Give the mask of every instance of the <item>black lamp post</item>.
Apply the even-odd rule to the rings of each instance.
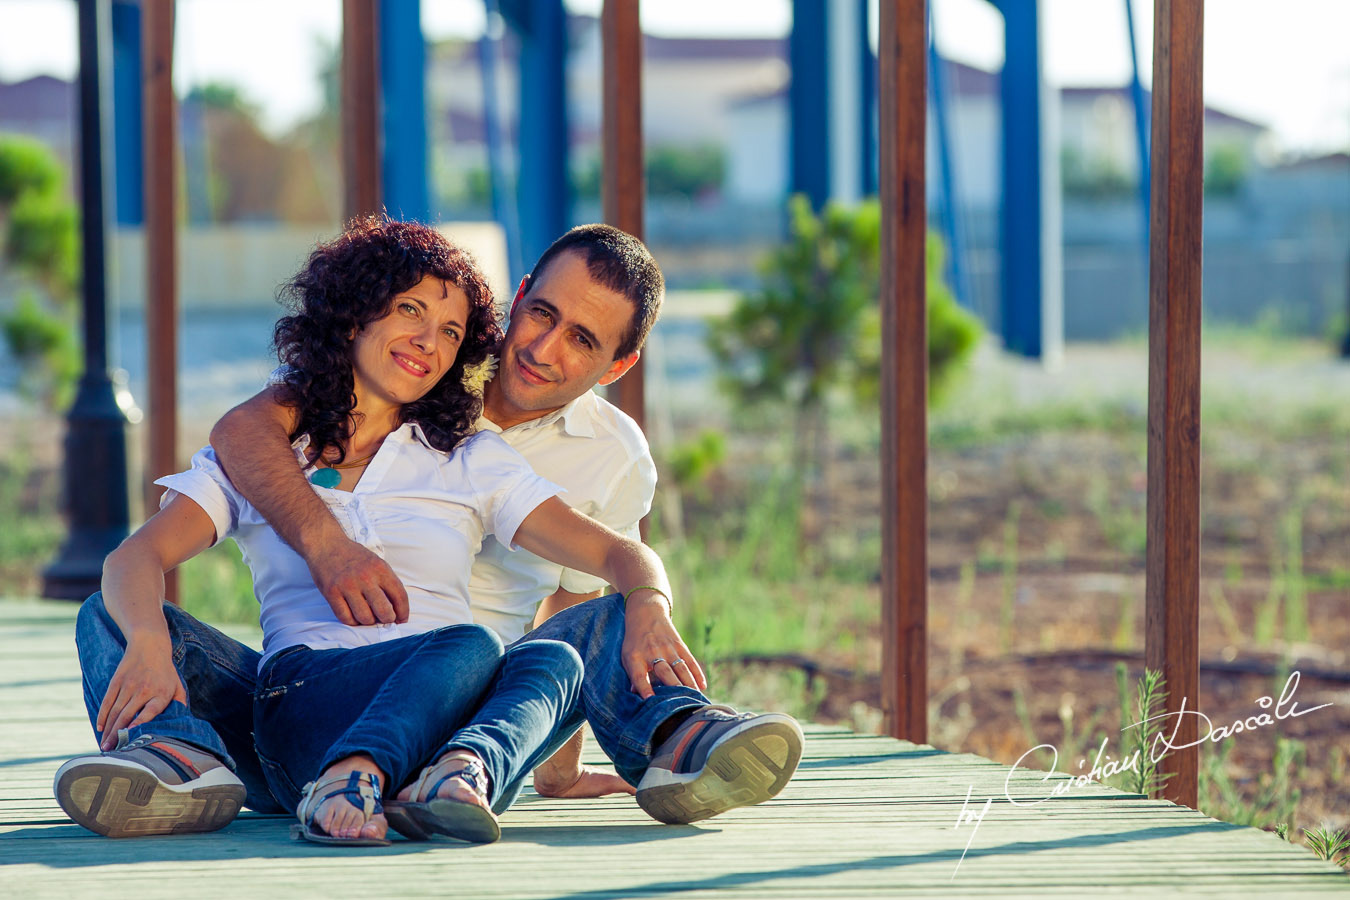
[[[104,557],[127,535],[129,527],[126,416],[117,404],[108,368],[107,288],[105,179],[106,171],[104,114],[108,64],[107,39],[110,29],[109,0],[78,0],[80,111],[80,166],[82,205],[84,369],[68,419],[64,459],[65,506],[70,532],[55,561],[44,573],[43,595],[50,598],[81,600],[98,589]]]

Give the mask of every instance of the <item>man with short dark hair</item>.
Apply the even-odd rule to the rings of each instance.
[[[636,791],[640,806],[663,822],[690,822],[775,796],[791,777],[801,756],[801,731],[792,718],[777,714],[753,716],[710,704],[699,688],[707,686],[696,660],[680,658],[683,643],[671,620],[669,598],[650,588],[601,598],[605,586],[589,575],[561,568],[521,550],[510,551],[492,538],[476,558],[469,587],[475,622],[495,629],[507,643],[539,637],[568,641],[580,652],[587,670],[580,705],[554,735],[563,750],[535,773],[535,788],[544,796],[577,797]],[[659,268],[641,241],[608,225],[584,225],[567,232],[547,250],[516,292],[496,375],[486,386],[480,428],[498,431],[543,476],[565,488],[567,503],[625,536],[637,537],[638,523],[650,509],[657,476],[646,440],[633,420],[591,390],[615,382],[633,366],[659,312],[665,285]],[[405,620],[409,601],[402,585],[379,556],[350,537],[291,461],[291,414],[265,391],[228,413],[212,431],[211,442],[234,484],[308,563],[316,584],[342,622],[374,626]],[[584,717],[623,778],[580,766],[580,732],[567,742]]]

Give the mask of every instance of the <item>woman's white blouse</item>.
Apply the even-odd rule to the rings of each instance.
[[[468,590],[470,568],[486,534],[494,534],[509,547],[520,524],[539,504],[563,491],[534,473],[525,460],[494,433],[480,433],[466,439],[450,454],[431,448],[418,424],[405,424],[387,437],[352,492],[315,487],[349,537],[383,558],[407,587],[411,614],[408,623],[350,627],[338,621],[316,586],[305,561],[269,526],[259,511],[236,490],[220,466],[210,445],[195,453],[190,470],[156,480],[166,488],[161,507],[179,493],[198,504],[215,522],[216,543],[233,536],[253,576],[255,594],[260,602],[264,660],[281,650],[301,643],[315,649],[363,646],[444,626],[472,623]],[[303,436],[292,445],[301,466],[309,439]]]

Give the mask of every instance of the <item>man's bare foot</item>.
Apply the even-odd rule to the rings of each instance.
[[[346,839],[360,838],[367,839],[385,839],[387,832],[387,821],[383,813],[377,813],[367,819],[363,810],[349,802],[345,796],[339,794],[321,802],[317,808],[313,817],[314,827],[332,837]],[[373,775],[378,778],[381,785],[387,784],[387,777],[375,764],[371,756],[357,755],[339,761],[331,766],[319,776],[318,781],[345,776],[352,772],[360,772]]]
[[[536,769],[534,776],[534,790],[541,796],[551,798],[596,798],[614,794],[635,794],[637,789],[617,775],[583,765],[578,772],[573,773],[569,781],[567,776],[559,777],[558,773],[545,773],[543,768]]]

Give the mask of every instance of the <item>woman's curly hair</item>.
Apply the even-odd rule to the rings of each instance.
[[[309,434],[311,460],[336,446],[339,464],[345,459],[344,445],[351,435],[355,403],[351,336],[391,312],[393,298],[430,275],[456,285],[467,295],[469,307],[464,335],[454,364],[425,396],[402,407],[402,422],[418,422],[432,446],[448,452],[473,431],[483,401],[463,388],[461,381],[465,366],[479,363],[496,350],[503,336],[490,289],[471,257],[436,231],[419,223],[394,221],[385,216],[368,215],[354,219],[337,238],[317,246],[299,273],[282,288],[280,296],[291,312],[275,325],[272,343],[286,373],[277,389],[281,402],[296,409],[298,416],[292,439]]]

